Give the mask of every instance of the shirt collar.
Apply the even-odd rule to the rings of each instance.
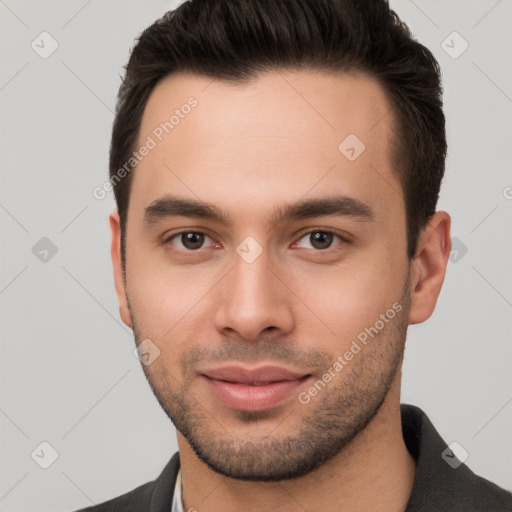
[[[177,476],[175,485],[173,498],[171,512],[182,512],[184,511],[182,499],[182,487],[181,470],[179,470]]]

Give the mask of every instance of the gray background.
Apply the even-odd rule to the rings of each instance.
[[[1,122],[1,160],[0,225],[2,240],[0,286],[0,312],[2,329],[0,427],[2,432],[0,511],[65,511],[109,499],[156,477],[177,447],[174,428],[158,405],[133,354],[133,337],[118,317],[109,251],[110,237],[107,216],[114,207],[113,195],[101,201],[94,198],[91,190],[105,181],[115,94],[120,83],[119,75],[135,36],[152,21],[177,4],[171,1],[83,0],[50,1],[0,0],[2,51],[0,82]],[[510,58],[512,5],[510,0],[451,1],[397,0],[390,3],[419,39],[434,52],[443,69],[449,144],[447,171],[439,207],[451,212],[456,246],[435,314],[426,324],[410,327],[405,359],[402,401],[422,406],[447,442],[458,441],[469,453],[468,465],[478,473],[504,487],[512,488],[512,389],[511,364],[512,262],[511,210],[512,62]],[[43,440],[49,442],[60,456],[48,469],[42,469],[30,456]],[[41,238],[48,237],[58,250],[41,261],[31,250]],[[38,34],[47,30],[60,46],[45,60],[30,47],[33,40],[47,51],[52,43]],[[457,59],[447,55],[441,44],[453,54],[461,52],[463,41],[451,33],[456,30],[470,45]],[[39,448],[40,462],[51,453]]]

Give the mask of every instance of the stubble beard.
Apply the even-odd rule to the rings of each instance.
[[[149,366],[143,366],[144,373],[159,403],[174,425],[185,438],[199,459],[215,472],[231,478],[250,481],[278,481],[297,478],[311,472],[342,451],[368,426],[383,404],[402,363],[410,308],[410,293],[407,280],[401,300],[402,309],[375,338],[371,340],[337,376],[307,404],[301,404],[298,400],[287,405],[285,409],[278,408],[255,412],[231,410],[232,415],[239,420],[240,427],[231,432],[222,423],[218,415],[213,416],[189,389],[192,380],[173,375],[158,360]],[[258,423],[277,418],[277,426],[270,432],[258,433]],[[138,328],[135,311],[131,308],[135,340],[138,345],[145,338]],[[278,342],[269,339],[270,344],[261,346],[274,350]],[[325,370],[335,362],[324,359]],[[293,429],[288,415],[294,418]],[[242,353],[243,347],[237,346],[237,352]]]

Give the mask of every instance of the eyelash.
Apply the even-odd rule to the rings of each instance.
[[[314,229],[302,234],[298,240],[298,241],[302,240],[305,236],[310,235],[313,233],[318,233],[329,234],[339,238],[341,242],[337,245],[343,245],[351,243],[349,239],[333,231],[321,229]],[[169,237],[163,241],[163,245],[173,245],[172,240],[179,237],[184,234],[191,233],[204,235],[209,238],[213,240],[211,236],[206,233],[201,231],[190,230],[186,230],[174,234]],[[188,253],[193,253],[198,252],[204,248],[194,249],[186,249],[176,248],[177,252]],[[307,249],[317,253],[327,252],[332,249],[334,249],[338,246],[336,245],[329,247],[325,249]],[[293,245],[296,245],[296,241]]]

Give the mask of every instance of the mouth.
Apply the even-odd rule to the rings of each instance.
[[[291,395],[299,387],[306,381],[311,378],[311,374],[305,374],[280,367],[268,366],[250,370],[237,366],[232,366],[202,371],[201,376],[206,382],[209,392],[227,406],[238,410],[253,411],[265,410],[276,406]]]

